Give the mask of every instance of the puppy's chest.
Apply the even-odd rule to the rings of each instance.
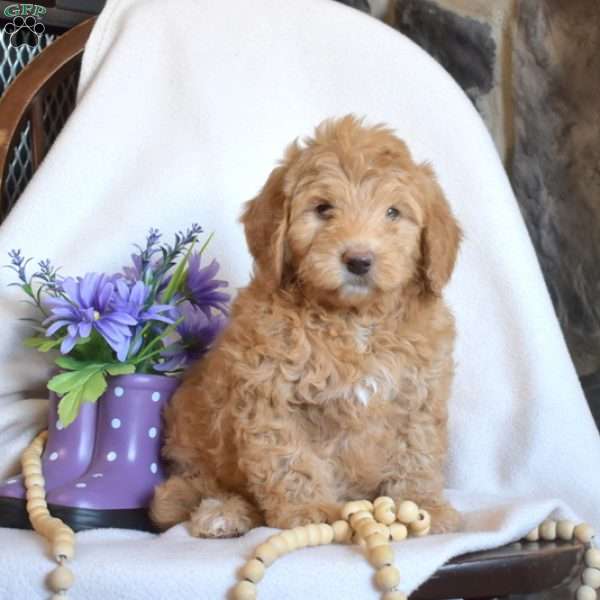
[[[375,326],[359,325],[342,331],[328,330],[307,333],[306,337],[309,348],[308,360],[301,366],[296,386],[296,399],[302,402],[320,404],[334,401],[354,404],[358,406],[367,407],[375,403],[393,401],[405,386],[407,371],[405,367],[406,357],[390,339],[394,336],[380,334]]]

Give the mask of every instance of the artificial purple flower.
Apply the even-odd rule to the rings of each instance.
[[[60,350],[64,354],[69,353],[78,341],[88,337],[93,329],[97,330],[117,354],[117,358],[122,362],[126,358],[132,333],[131,327],[137,325],[137,320],[126,310],[114,309],[113,304],[115,293],[115,284],[106,274],[88,273],[82,278],[67,278],[62,281],[62,296],[46,298],[45,304],[51,315],[42,323],[47,329],[46,336],[51,336],[63,327],[67,326],[67,336],[63,339]]]
[[[116,292],[113,305],[114,309],[119,311],[128,313],[140,323],[148,321],[161,321],[168,324],[174,323],[176,319],[163,313],[171,313],[173,306],[166,304],[154,304],[147,308],[146,305],[151,292],[150,287],[139,280],[132,285],[123,279],[116,280]]]
[[[229,286],[226,281],[213,279],[219,270],[219,264],[215,259],[207,266],[201,269],[201,255],[197,253],[191,256],[188,262],[187,287],[191,301],[202,310],[206,317],[210,319],[211,313],[210,309],[213,308],[224,314],[228,314],[226,304],[230,299],[230,295],[218,290],[218,288]]]
[[[134,266],[124,266],[122,270],[124,275],[127,280],[134,282],[140,280],[142,276],[142,259],[140,255],[136,254],[132,254],[131,259]]]
[[[202,308],[194,305],[188,301],[184,301],[177,307],[184,320],[176,327],[176,336],[166,349],[161,355],[166,361],[154,367],[156,371],[169,372],[183,368],[206,353],[211,345],[226,323],[226,318],[222,315],[206,314]]]

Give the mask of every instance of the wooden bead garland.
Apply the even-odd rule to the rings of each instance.
[[[568,541],[576,540],[580,543],[590,545],[594,537],[594,532],[592,527],[586,523],[576,524],[568,520],[562,520],[556,521],[547,519],[525,537],[525,541],[534,542],[540,539],[547,541],[561,540]],[[584,554],[584,562],[586,566],[581,577],[582,583],[576,591],[576,600],[597,600],[600,586],[600,550],[590,546]]]
[[[382,600],[406,600],[406,594],[396,589],[400,581],[400,573],[393,564],[394,554],[390,542],[429,534],[431,527],[431,516],[411,501],[403,501],[397,507],[391,497],[379,497],[373,502],[362,500],[346,503],[341,512],[341,519],[331,524],[312,524],[283,531],[257,547],[255,555],[240,571],[241,580],[233,589],[233,600],[257,600],[256,584],[262,580],[266,569],[280,557],[299,548],[336,543],[359,543],[366,548],[369,561],[376,569],[375,584],[383,591]],[[60,520],[50,515],[45,498],[45,482],[42,471],[41,457],[48,433],[43,430],[31,443],[21,456],[22,473],[26,490],[27,510],[32,528],[50,542],[53,556],[60,565],[49,574],[48,582],[54,593],[50,600],[68,600],[66,593],[73,585],[74,575],[65,563],[74,558],[75,544],[74,531]],[[550,541],[558,539],[566,541],[576,540],[589,546],[584,555],[585,568],[582,574],[582,585],[577,589],[576,600],[597,600],[600,587],[600,550],[591,546],[594,535],[593,528],[585,523],[575,524],[567,520],[556,521],[548,519],[526,535],[524,541],[534,542],[540,539]]]
[[[359,500],[346,503],[341,511],[341,518],[332,524],[312,524],[283,531],[273,536],[256,548],[253,558],[247,562],[240,571],[241,580],[233,589],[232,600],[255,600],[257,596],[257,583],[262,580],[266,569],[280,557],[294,550],[310,546],[325,545],[332,543],[355,543],[364,547],[369,561],[376,570],[374,580],[377,587],[383,592],[382,600],[406,600],[406,595],[397,589],[400,579],[400,573],[394,565],[394,551],[389,541],[402,541],[410,535],[416,537],[429,534],[432,521],[428,512],[420,509],[414,502],[404,501],[397,508],[392,498],[379,496],[373,503],[367,500]]]
[[[51,572],[48,578],[49,586],[55,593],[50,600],[68,600],[66,593],[72,586],[75,579],[72,571],[64,564],[74,557],[75,545],[73,530],[60,520],[51,516],[48,510],[45,498],[44,479],[42,473],[41,457],[47,437],[47,431],[42,431],[23,453],[21,458],[22,472],[26,489],[27,511],[33,529],[49,541],[52,551],[52,555],[60,565]]]

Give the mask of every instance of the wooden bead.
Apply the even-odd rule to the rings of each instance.
[[[580,542],[585,544],[590,542],[594,535],[594,531],[592,527],[585,523],[581,523],[575,527],[574,531],[574,535],[576,539]]]
[[[375,533],[381,533],[380,524],[373,521],[364,520],[364,525],[362,520],[361,522],[361,526],[358,531],[360,536],[365,539],[371,535]]]
[[[546,520],[541,523],[539,530],[539,534],[541,538],[546,541],[554,541],[556,538],[556,528],[557,526],[555,520]]]
[[[39,459],[31,459],[28,461],[24,461],[22,464],[22,473],[24,476],[28,476],[36,474],[37,475],[42,475],[42,467]]]
[[[50,517],[42,519],[44,520],[39,523],[39,530],[42,535],[48,539],[53,538],[57,529],[63,525],[59,519]]]
[[[375,523],[379,531],[377,531],[387,538],[390,539],[390,527],[381,523]]]
[[[66,559],[71,560],[74,558],[75,552],[73,543],[64,541],[53,541],[52,548],[52,553],[56,560],[58,561]]]
[[[399,572],[397,568],[393,566],[384,566],[376,572],[375,577],[375,581],[377,586],[382,590],[391,590],[400,583],[400,576]]]
[[[392,590],[384,593],[382,600],[407,600],[407,597],[403,592]]]
[[[528,533],[525,537],[525,539],[529,542],[534,542],[538,541],[540,536],[539,533],[539,527],[536,527]]]
[[[234,587],[233,592],[233,600],[255,600],[257,596],[255,584],[249,581],[241,581]]]
[[[296,537],[296,545],[297,549],[303,548],[309,545],[308,542],[308,535],[307,531],[306,526],[299,526],[292,529]]]
[[[369,550],[368,555],[369,560],[373,566],[377,568],[381,568],[387,565],[392,565],[394,560],[394,553],[392,549],[389,545],[382,545],[373,548]]]
[[[247,562],[240,572],[242,578],[256,584],[264,577],[265,569],[265,565],[260,561],[256,559],[252,559]]]
[[[432,527],[428,526],[425,529],[421,529],[414,531],[411,532],[412,536],[415,537],[423,537],[429,535],[431,528]]]
[[[287,530],[279,534],[282,539],[285,543],[287,547],[286,552],[291,552],[298,548],[298,540],[296,535],[293,530]]]
[[[374,507],[373,503],[368,500],[365,500],[367,499],[359,501],[359,502],[361,509],[369,512],[373,512],[374,508]]]
[[[72,571],[68,568],[64,566],[59,566],[50,573],[48,582],[51,589],[56,592],[66,591],[73,585],[74,579]]]
[[[565,541],[569,541],[573,539],[575,524],[568,520],[560,520],[557,524],[557,534],[558,538]]]
[[[419,518],[419,508],[414,502],[410,501],[402,501],[398,507],[397,512],[397,517],[400,522],[406,525],[411,524]]]
[[[577,589],[576,596],[576,600],[597,600],[597,594],[595,590],[591,587],[586,585],[582,585]]]
[[[584,558],[586,566],[598,569],[600,569],[600,550],[596,548],[589,548],[585,553]]]
[[[417,519],[411,522],[409,526],[411,533],[416,534],[421,532],[426,529],[430,528],[431,524],[431,517],[429,513],[425,510],[420,509],[418,513]]]
[[[306,531],[308,538],[308,546],[318,546],[321,542],[321,531],[316,523],[312,523],[306,526]]]
[[[320,532],[320,544],[323,545],[331,544],[333,540],[334,536],[333,529],[329,524],[322,523],[318,525]]]
[[[347,503],[346,503],[342,509],[342,514],[341,512],[342,519],[347,520],[354,514],[359,512],[363,509],[359,501],[352,501]]]
[[[353,532],[352,536],[351,541],[352,544],[361,546],[362,547],[366,547],[366,542],[357,532]]]
[[[27,500],[32,500],[38,498],[44,499],[45,500],[46,493],[44,489],[37,486],[36,486],[27,490],[26,494]]]
[[[43,476],[38,474],[32,474],[34,475],[25,476],[25,486],[29,488],[29,487],[36,486],[44,487],[45,483]]]
[[[389,546],[389,540],[382,535],[377,533],[368,537],[365,541],[368,549],[370,550],[379,546]]]
[[[376,508],[380,505],[385,505],[389,504],[391,505],[395,505],[394,501],[391,497],[387,496],[381,496],[376,499],[373,504],[374,508]]]
[[[43,505],[39,505],[27,510],[30,520],[38,519],[43,516],[49,516],[49,512],[45,503]]]
[[[600,570],[594,568],[588,567],[583,570],[582,576],[582,580],[584,584],[596,589],[600,588]]]
[[[374,520],[371,513],[367,511],[362,510],[355,513],[350,516],[350,522],[355,531],[358,527],[358,523],[362,520],[367,519],[370,521]]]
[[[290,551],[289,545],[286,541],[283,536],[284,531],[282,534],[277,534],[270,537],[268,541],[276,550],[279,556],[283,555]]]
[[[394,542],[400,542],[408,537],[408,529],[404,523],[392,523],[389,528],[390,530],[390,536]]]
[[[267,567],[271,565],[279,556],[277,551],[274,546],[267,542],[259,545],[256,549],[255,554],[256,558],[260,559]]]
[[[342,520],[338,520],[333,523],[332,527],[334,534],[334,539],[336,543],[346,543],[350,542],[352,531],[351,527],[346,521]]]
[[[382,505],[381,504],[375,509],[374,516],[377,521],[386,525],[389,525],[395,522],[396,518],[393,505],[391,506],[386,504]]]
[[[44,498],[33,498],[27,500],[26,507],[28,513],[31,513],[32,510],[38,507],[42,507],[46,509],[48,507]]]

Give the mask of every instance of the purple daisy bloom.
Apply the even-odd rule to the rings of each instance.
[[[173,310],[173,306],[168,304],[154,304],[147,308],[146,305],[151,292],[151,288],[139,280],[132,285],[123,279],[116,280],[116,292],[114,302],[114,309],[129,314],[141,323],[148,321],[161,321],[168,324],[174,323],[176,319],[164,314],[165,312],[169,313]]]
[[[190,302],[186,301],[177,306],[183,320],[177,327],[175,336],[172,342],[161,355],[166,361],[155,366],[155,370],[165,372],[175,371],[183,368],[206,353],[227,322],[226,318],[222,315],[207,315],[201,307],[195,306]]]
[[[46,336],[51,336],[63,327],[67,327],[67,336],[63,339],[60,350],[64,354],[69,353],[78,341],[88,337],[93,329],[97,330],[116,353],[120,362],[126,358],[132,333],[131,327],[137,325],[137,320],[128,311],[115,309],[112,305],[115,293],[115,284],[106,274],[88,273],[82,278],[67,278],[62,281],[62,296],[46,298],[45,304],[51,314],[42,324],[47,327]]]
[[[228,283],[226,281],[214,279],[219,269],[218,261],[214,260],[207,266],[201,269],[201,255],[197,253],[189,257],[187,279],[187,286],[191,301],[203,311],[207,318],[211,317],[210,309],[213,308],[224,314],[228,314],[226,304],[230,299],[230,295],[218,290],[218,288],[227,287]]]

